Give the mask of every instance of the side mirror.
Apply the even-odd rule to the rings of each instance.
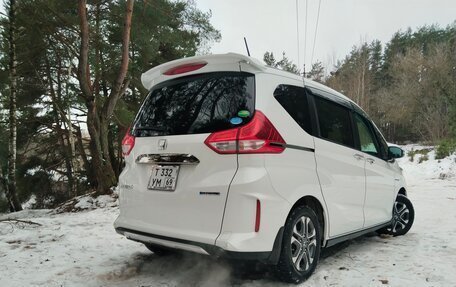
[[[390,159],[394,159],[401,158],[403,157],[405,153],[401,148],[394,146],[389,146],[388,149],[388,155]]]

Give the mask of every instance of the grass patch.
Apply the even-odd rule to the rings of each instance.
[[[422,163],[423,162],[429,160],[429,158],[427,154],[425,155],[421,155],[418,161],[418,163]]]
[[[408,155],[411,162],[415,161],[414,160],[415,155],[421,155],[419,159],[419,163],[420,163],[429,159],[428,154],[431,150],[432,152],[432,148],[422,148],[424,149],[420,149],[414,150],[415,149],[410,150],[407,154]]]
[[[456,140],[454,139],[444,139],[446,140],[442,140],[438,146],[436,152],[436,159],[442,159],[448,156],[449,156],[456,151]]]

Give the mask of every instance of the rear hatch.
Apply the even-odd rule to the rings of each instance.
[[[126,158],[127,166],[121,176],[120,183],[133,188],[122,193],[121,215],[130,226],[123,226],[154,234],[210,244],[214,244],[220,231],[229,185],[237,169],[237,154],[218,154],[206,145],[205,141],[211,133],[227,130],[246,124],[254,113],[255,89],[254,75],[246,72],[211,72],[175,78],[161,83],[152,88],[141,108],[131,128],[130,135],[134,140],[134,147]]]

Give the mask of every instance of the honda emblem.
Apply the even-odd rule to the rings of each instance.
[[[167,146],[167,140],[165,139],[160,139],[158,142],[158,149],[161,150],[166,150]]]

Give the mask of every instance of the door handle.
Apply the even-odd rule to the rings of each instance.
[[[364,159],[364,156],[360,154],[354,154],[353,157],[358,160],[360,160]]]
[[[369,162],[371,164],[372,164],[376,161],[375,160],[371,158],[368,158],[366,159],[368,163]]]

